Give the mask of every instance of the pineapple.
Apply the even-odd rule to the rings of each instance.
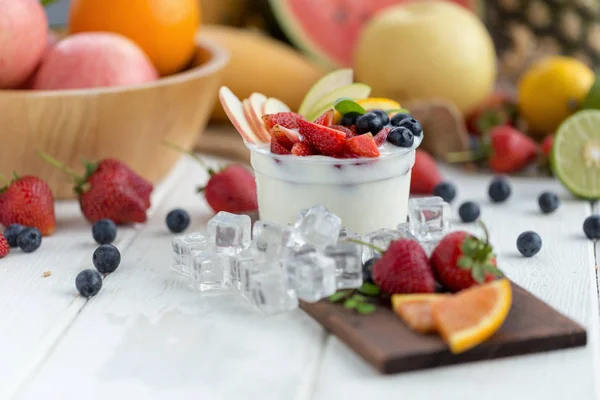
[[[575,57],[593,68],[600,66],[600,0],[485,0],[484,19],[495,43],[499,59],[499,79],[504,82],[515,83],[527,67],[534,61],[544,56],[559,54]]]

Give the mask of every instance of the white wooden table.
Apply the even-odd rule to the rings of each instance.
[[[45,240],[38,252],[28,255],[15,251],[0,262],[0,400],[9,399],[236,399],[286,400],[291,399],[459,399],[597,399],[600,395],[600,353],[598,289],[594,244],[583,236],[582,221],[593,212],[592,204],[574,199],[553,179],[512,178],[513,195],[506,205],[491,205],[487,199],[489,176],[470,175],[446,169],[445,175],[456,183],[460,193],[455,205],[469,198],[480,203],[499,256],[499,264],[509,277],[588,329],[588,346],[582,348],[462,365],[391,376],[382,376],[300,310],[268,318],[227,297],[202,295],[189,289],[186,283],[171,271],[170,235],[164,221],[166,213],[177,206],[187,209],[193,217],[191,229],[202,231],[211,214],[203,199],[194,193],[194,186],[206,181],[207,176],[195,162],[184,158],[155,190],[149,223],[133,228],[120,228],[116,244],[123,255],[120,268],[106,279],[99,295],[87,301],[78,295],[74,286],[75,275],[84,268],[92,268],[92,253],[96,247],[88,224],[84,221],[75,202],[57,203],[58,229],[55,235]],[[535,258],[525,259],[517,253],[515,242],[519,232],[534,229],[543,237],[543,249]],[[561,194],[563,205],[552,217],[539,214],[537,202],[539,192],[550,189]],[[50,277],[42,277],[43,271],[51,271]]]

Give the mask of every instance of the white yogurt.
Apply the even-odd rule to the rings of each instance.
[[[377,158],[339,159],[323,156],[300,157],[292,155],[279,155],[270,153],[269,146],[246,144],[251,151],[251,163],[255,171],[260,219],[283,224],[294,223],[300,210],[322,203],[332,212],[340,216],[345,227],[357,233],[368,233],[383,228],[395,229],[398,223],[406,221],[410,185],[411,169],[415,161],[415,150],[421,142],[422,135],[416,138],[412,148],[399,148],[387,142],[379,148],[381,156]]]

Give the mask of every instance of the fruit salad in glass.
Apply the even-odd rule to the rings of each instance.
[[[421,125],[395,102],[389,99],[369,98],[370,88],[362,83],[353,83],[352,70],[342,69],[331,73],[320,80],[307,94],[298,112],[293,112],[279,100],[256,93],[241,101],[226,86],[220,89],[220,100],[229,118],[240,134],[251,153],[251,162],[256,178],[260,219],[283,224],[293,223],[301,210],[320,204],[341,217],[345,227],[358,233],[367,233],[383,228],[395,229],[398,224],[406,221],[410,185],[411,169],[415,161],[415,150],[421,143],[423,136]]]

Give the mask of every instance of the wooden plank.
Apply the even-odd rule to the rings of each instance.
[[[94,398],[187,399],[269,399],[308,398],[324,340],[324,330],[301,310],[272,317],[261,316],[233,296],[203,295],[189,289],[186,282],[170,270],[171,254],[170,241],[172,237],[166,230],[164,217],[171,208],[184,207],[192,216],[192,230],[203,230],[211,214],[202,200],[194,192],[195,185],[202,182],[202,171],[195,163],[188,163],[186,172],[170,195],[170,200],[161,206],[131,246],[123,253],[122,264],[116,272],[108,277],[101,292],[89,302],[38,374],[22,392],[20,399],[56,398],[61,399],[79,398],[83,391]]]
[[[517,285],[512,284],[513,305],[507,318],[499,331],[487,341],[468,352],[458,355],[452,354],[438,335],[424,335],[413,332],[394,314],[389,304],[380,303],[375,313],[367,316],[362,316],[337,304],[333,304],[326,300],[313,304],[303,303],[303,309],[384,375],[465,363],[582,346],[586,344],[586,331],[582,326],[559,313]]]
[[[376,397],[389,399],[400,395],[404,398],[434,399],[443,394],[444,399],[479,399],[484,394],[486,399],[529,398],[562,399],[566,398],[595,399],[600,394],[596,383],[600,370],[597,364],[599,358],[598,305],[592,244],[581,236],[581,222],[592,212],[589,203],[574,200],[555,180],[534,178],[512,178],[513,196],[506,204],[491,204],[487,197],[487,187],[491,177],[480,175],[467,176],[455,170],[445,169],[445,175],[458,185],[459,195],[452,209],[457,210],[462,201],[471,200],[479,202],[482,207],[482,217],[491,232],[491,241],[498,253],[499,265],[511,279],[559,311],[583,325],[588,331],[587,347],[434,369],[392,376],[383,376],[334,337],[329,339],[316,389],[315,399]],[[543,239],[543,249],[536,257],[528,259],[522,257],[516,250],[516,237],[525,230],[536,230]],[[544,190],[555,190],[563,200],[562,208],[552,215],[543,215],[538,211],[537,196]],[[457,224],[456,227],[476,231],[476,227]]]
[[[0,399],[10,398],[15,392],[43,362],[55,344],[76,318],[87,302],[75,291],[74,280],[79,271],[92,266],[92,254],[97,245],[92,238],[90,225],[82,217],[78,204],[74,201],[65,201],[56,203],[57,231],[53,236],[43,239],[42,246],[35,253],[27,254],[13,249],[9,256],[0,261],[0,320],[2,324],[0,331],[0,353],[3,359],[0,365]],[[124,250],[140,231],[134,227],[123,227],[118,229],[118,234],[115,244]],[[172,190],[167,183],[158,186],[152,197],[152,204],[160,203],[164,196]],[[175,176],[183,171],[180,167],[175,167],[174,172]],[[49,277],[43,278],[42,274],[47,271],[52,272]]]

